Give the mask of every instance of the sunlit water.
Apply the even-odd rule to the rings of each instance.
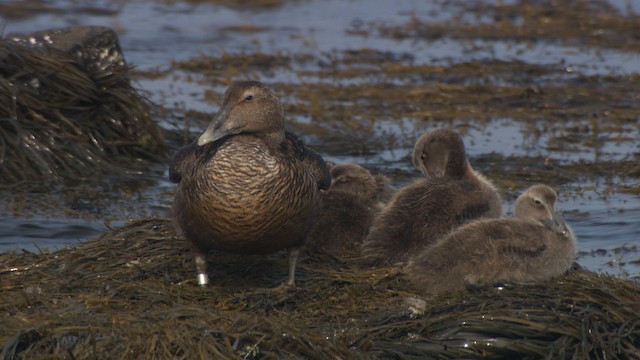
[[[597,74],[628,74],[640,72],[640,54],[603,49],[593,50],[542,43],[524,45],[497,41],[454,41],[445,38],[433,41],[397,40],[371,36],[354,36],[345,30],[381,20],[392,25],[406,23],[414,13],[424,19],[445,20],[454,14],[438,2],[414,1],[323,0],[319,1],[292,1],[280,7],[264,10],[224,7],[219,5],[153,1],[113,2],[94,2],[91,11],[73,1],[60,1],[52,5],[64,11],[7,21],[3,34],[18,33],[75,25],[100,25],[110,27],[117,31],[127,61],[141,69],[167,69],[173,60],[186,60],[201,54],[212,55],[260,52],[269,53],[327,53],[349,49],[371,49],[413,54],[414,64],[448,64],[478,59],[516,60],[539,64],[565,64],[568,73]],[[590,186],[594,189],[578,195],[571,190],[561,195],[559,208],[579,238],[579,262],[588,268],[622,276],[640,277],[640,264],[629,263],[640,258],[640,200],[636,195],[604,194],[605,185],[603,181],[592,184],[570,183],[566,188]],[[84,219],[37,215],[0,218],[0,250],[59,248],[96,236],[112,227],[126,223],[127,219],[150,215],[167,216],[170,206],[172,185],[166,182],[166,172],[158,176],[157,186],[142,190],[140,196],[119,217]],[[465,140],[471,158],[490,153],[509,155],[548,157],[560,162],[629,159],[640,150],[638,126],[625,129],[629,141],[605,142],[596,149],[575,148],[559,149],[543,137],[533,139],[525,125],[504,118],[465,127]],[[381,171],[399,170],[417,176],[408,159],[415,135],[428,127],[417,121],[387,122],[380,120],[375,131],[392,133],[404,140],[394,146],[365,155],[336,151],[325,155],[326,159],[338,162],[358,162]],[[211,112],[215,106],[204,101],[201,95],[208,86],[171,77],[152,80],[141,80],[138,86],[151,92],[152,99],[167,108]],[[275,72],[267,80],[298,83],[302,80],[292,72]],[[640,11],[635,2],[617,0],[612,2],[621,12]],[[264,29],[256,32],[223,31],[227,26],[251,26]],[[164,127],[180,126],[179,119],[160,122]],[[506,201],[506,212],[510,214],[513,203]],[[290,120],[304,122],[304,117]]]

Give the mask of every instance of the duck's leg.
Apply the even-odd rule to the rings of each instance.
[[[297,260],[300,252],[300,247],[295,247],[289,248],[288,253],[288,279],[285,286],[294,287],[295,285],[295,272]]]
[[[206,252],[199,250],[194,250],[196,270],[197,272],[197,279],[198,285],[203,286],[207,285],[209,282],[207,271]]]

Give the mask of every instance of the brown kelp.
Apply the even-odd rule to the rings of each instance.
[[[149,101],[131,85],[129,78],[129,66],[122,61],[114,62],[108,66],[92,62],[87,50],[78,57],[78,48],[64,43],[64,49],[51,45],[31,45],[9,39],[2,39],[0,46],[0,184],[10,185],[26,181],[59,180],[78,180],[130,169],[141,160],[155,160],[164,159],[167,151],[159,128],[151,116]]]
[[[637,340],[640,334],[640,286],[633,282],[578,269],[542,285],[493,288],[424,299],[422,315],[411,313],[405,299],[416,296],[401,271],[393,268],[370,269],[357,258],[340,259],[318,254],[302,259],[299,268],[296,289],[277,288],[286,272],[286,257],[283,252],[268,256],[247,256],[221,253],[210,256],[211,286],[199,288],[191,275],[194,266],[185,240],[175,233],[172,222],[164,219],[145,219],[112,231],[72,248],[38,254],[29,252],[0,254],[0,309],[3,325],[0,329],[0,348],[4,359],[44,357],[85,359],[136,357],[157,358],[231,358],[264,359],[288,357],[318,358],[496,358],[558,358],[595,359],[636,358],[640,355]]]

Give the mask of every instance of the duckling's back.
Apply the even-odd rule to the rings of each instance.
[[[501,199],[491,184],[487,185],[478,177],[474,176],[469,179],[458,180],[442,179],[419,179],[400,190],[386,207],[376,218],[364,245],[364,254],[376,263],[389,265],[407,261],[410,256],[417,251],[432,244],[454,229],[474,219],[501,216]]]
[[[522,284],[537,283],[559,275],[567,271],[573,262],[576,243],[574,235],[566,236],[554,231],[539,223],[513,218],[479,220],[463,226],[440,240],[435,244],[420,251],[412,258],[409,266],[405,269],[416,288],[427,294],[436,294],[462,290],[469,286],[475,287],[488,286],[503,282],[510,282]]]

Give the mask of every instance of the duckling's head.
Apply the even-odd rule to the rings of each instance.
[[[556,211],[557,193],[548,186],[539,184],[530,187],[517,198],[515,205],[515,217],[520,219],[539,222],[554,231],[566,237],[570,237],[570,231],[563,219]]]
[[[377,182],[368,170],[357,164],[338,164],[331,167],[331,174],[332,182],[330,187],[330,191],[336,191],[352,193],[367,199],[375,199],[378,186]]]
[[[285,139],[284,128],[284,111],[281,102],[273,92],[261,83],[256,81],[246,81],[233,83],[227,90],[221,107],[205,131],[197,140],[197,144],[201,146],[227,136],[242,133],[253,134],[264,139],[270,143],[279,144]]]
[[[445,177],[458,178],[462,177],[467,170],[468,164],[466,156],[464,144],[461,137],[457,132],[447,129],[438,129],[423,133],[417,140],[413,150],[412,160],[415,167],[417,167],[425,176],[433,178],[441,178]]]

